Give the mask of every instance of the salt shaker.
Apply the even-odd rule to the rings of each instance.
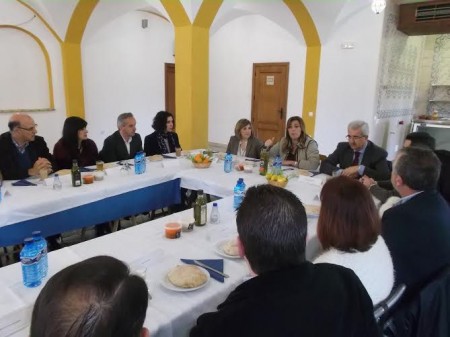
[[[216,224],[220,222],[220,216],[217,203],[215,202],[214,201],[210,217],[210,223],[212,224]]]
[[[62,186],[62,184],[59,178],[59,175],[57,174],[54,175],[53,186],[53,190],[61,190]]]

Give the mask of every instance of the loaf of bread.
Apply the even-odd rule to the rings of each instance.
[[[237,242],[237,240],[235,239],[227,241],[223,244],[222,249],[225,254],[232,256],[239,256],[239,250]]]
[[[190,265],[178,265],[170,271],[167,276],[169,281],[174,285],[178,287],[185,288],[192,288],[199,287],[207,281],[207,276],[202,269],[196,266]]]

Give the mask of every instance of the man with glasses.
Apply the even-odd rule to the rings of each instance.
[[[52,157],[46,143],[42,137],[36,135],[37,131],[37,126],[32,117],[26,114],[16,113],[10,119],[8,125],[9,131],[0,135],[0,170],[5,180],[23,179],[32,176],[39,175],[41,170],[46,170],[49,174],[52,170]]]
[[[335,151],[322,162],[320,168],[320,172],[330,175],[344,175],[354,178],[358,178],[365,175],[376,180],[384,180],[389,179],[390,173],[386,158],[388,152],[368,140],[369,128],[367,123],[363,121],[351,121],[348,126],[348,133],[346,137],[348,141],[339,143]]]

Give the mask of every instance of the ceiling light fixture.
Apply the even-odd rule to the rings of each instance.
[[[379,14],[385,9],[386,5],[386,0],[373,0],[371,6],[372,11],[376,14]]]

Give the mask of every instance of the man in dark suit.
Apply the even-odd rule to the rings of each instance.
[[[417,147],[408,147],[399,151],[395,160],[391,177],[392,184],[402,198],[397,205],[384,212],[382,219],[382,234],[391,253],[396,274],[396,284],[404,283],[411,292],[421,287],[426,281],[443,267],[450,262],[450,209],[446,202],[436,190],[441,164],[438,158],[431,150]]]
[[[320,168],[320,172],[331,175],[335,172],[339,175],[343,175],[355,178],[365,175],[376,180],[383,180],[389,178],[390,172],[386,159],[387,155],[386,151],[368,140],[369,128],[367,123],[363,121],[354,121],[348,124],[348,133],[346,137],[349,141],[339,143],[335,151],[322,162]]]
[[[8,125],[9,131],[0,135],[0,171],[3,175],[3,179],[8,180],[23,179],[32,176],[39,175],[40,170],[46,170],[49,174],[52,170],[52,164],[53,158],[43,138],[36,135],[37,131],[37,126],[32,117],[26,114],[16,113],[10,119]]]
[[[363,285],[352,270],[337,265],[327,264],[313,264],[305,260],[305,250],[307,231],[307,219],[304,207],[298,198],[289,191],[266,184],[249,188],[242,203],[237,212],[236,222],[239,235],[238,245],[242,254],[246,257],[255,276],[238,286],[218,308],[218,311],[204,314],[198,318],[197,324],[190,332],[190,337],[255,336],[261,337],[278,336],[313,336],[318,337],[379,336],[373,314],[373,304]]]
[[[142,151],[142,141],[140,135],[136,131],[136,121],[132,113],[123,113],[118,116],[117,123],[118,130],[116,131],[105,139],[103,147],[99,155],[102,160],[106,162],[111,162],[125,160],[134,158],[137,152]]]

